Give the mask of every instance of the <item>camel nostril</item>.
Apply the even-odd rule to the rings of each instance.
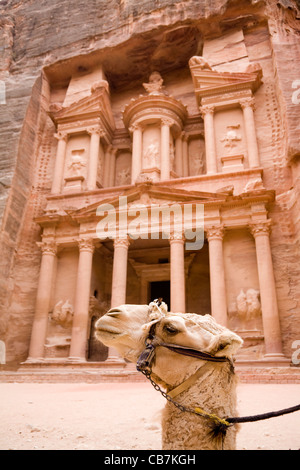
[[[105,314],[111,317],[117,317],[123,312],[119,309],[115,308],[110,310]]]

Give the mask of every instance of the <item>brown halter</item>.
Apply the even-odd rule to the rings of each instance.
[[[168,349],[179,354],[192,357],[203,360],[213,362],[227,362],[231,363],[230,359],[224,356],[222,357],[217,357],[205,352],[198,350],[174,344],[169,344],[159,340],[155,335],[156,326],[158,322],[151,326],[148,336],[146,340],[146,346],[140,355],[138,359],[136,367],[138,371],[142,372],[146,371],[151,373],[153,360],[154,360],[156,347],[160,346]]]

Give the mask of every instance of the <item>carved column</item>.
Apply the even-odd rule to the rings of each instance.
[[[41,264],[37,292],[36,304],[29,351],[29,361],[33,359],[37,360],[44,357],[44,346],[46,338],[48,321],[48,317],[50,305],[54,268],[56,259],[57,247],[54,240],[46,240],[38,244],[41,248],[42,252]]]
[[[112,279],[112,284],[111,307],[113,308],[126,303],[126,294],[127,272],[128,250],[130,243],[128,239],[115,239],[114,242],[113,274]]]
[[[175,168],[176,172],[179,177],[183,176],[183,148],[182,135],[180,135],[175,141]]]
[[[111,146],[108,146],[105,152],[104,161],[104,166],[103,185],[105,187],[109,187],[110,185],[110,169],[111,161],[110,157],[111,153]]]
[[[211,314],[220,325],[227,326],[227,306],[226,295],[225,274],[223,252],[223,242],[224,230],[223,226],[214,226],[206,229],[206,233],[209,244],[209,255],[210,277],[211,307]]]
[[[184,131],[183,133],[182,151],[183,165],[183,176],[185,177],[189,176],[189,172],[188,153],[188,138]]]
[[[185,276],[184,253],[184,246],[185,242],[184,238],[182,234],[172,234],[170,237],[170,286],[171,302],[170,311],[175,312],[185,313]]]
[[[169,180],[170,178],[170,128],[173,122],[169,119],[163,119],[161,125],[161,180]]]
[[[141,125],[137,124],[132,125],[129,130],[133,133],[132,154],[132,179],[131,184],[135,184],[136,181],[141,172],[142,168],[142,129]]]
[[[265,342],[266,356],[283,357],[282,350],[282,343],[278,309],[272,259],[269,235],[271,220],[250,224],[250,230],[255,239],[258,274],[259,281],[263,324]]]
[[[217,168],[216,147],[215,142],[214,119],[214,106],[210,105],[205,105],[200,108],[204,121],[205,137],[206,156],[206,160],[207,174],[213,174],[217,173]]]
[[[111,147],[110,155],[110,159],[109,178],[109,186],[111,187],[115,186],[115,176],[116,160],[117,148]]]
[[[97,174],[99,161],[99,155],[100,137],[103,137],[104,135],[103,131],[97,127],[96,128],[92,128],[87,131],[90,136],[90,147],[88,167],[87,180],[87,189],[90,190],[96,189],[97,178]]]
[[[242,100],[241,99],[240,103],[243,110],[245,129],[247,144],[248,155],[249,163],[250,168],[254,168],[260,165],[259,159],[259,155],[257,141],[255,124],[253,108],[254,108],[254,98],[246,98]]]
[[[89,308],[90,290],[94,244],[92,239],[81,239],[78,241],[79,249],[79,256],[76,287],[74,311],[69,359],[71,360],[84,361],[86,360],[86,348],[88,336]]]
[[[66,133],[59,132],[54,135],[57,140],[58,140],[58,144],[56,156],[55,163],[51,193],[56,194],[61,192],[62,180],[64,171],[66,148],[68,137]]]

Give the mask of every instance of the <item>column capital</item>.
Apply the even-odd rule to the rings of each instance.
[[[120,247],[129,248],[130,242],[130,241],[129,237],[125,238],[118,238],[114,239],[114,248]]]
[[[174,122],[173,123],[172,119],[165,117],[167,118],[162,118],[161,121],[161,125],[164,125],[170,127],[172,126]]]
[[[65,143],[68,139],[68,134],[69,133],[60,131],[56,133],[55,132],[54,137],[59,141],[65,141]]]
[[[213,226],[205,228],[206,235],[209,242],[212,240],[223,240],[225,230],[223,225],[216,225],[218,226]]]
[[[185,243],[185,237],[183,232],[175,231],[171,233],[170,234],[169,241],[171,245],[174,242],[180,242]]]
[[[105,135],[105,131],[100,127],[102,126],[94,126],[87,129],[87,132],[90,136],[94,134],[99,135],[99,137],[104,137]]]
[[[268,219],[268,220],[250,223],[249,222],[249,227],[250,231],[254,238],[258,237],[259,236],[265,235],[269,236],[271,231],[271,223],[272,223],[271,219]]]
[[[46,254],[54,256],[56,256],[57,252],[57,245],[55,240],[51,239],[49,240],[44,240],[41,242],[37,242],[37,244],[41,249],[43,255]]]
[[[243,98],[240,100],[239,101],[241,108],[243,109],[251,107],[253,109],[254,109],[255,101],[253,97],[249,97],[247,98]]]
[[[134,123],[128,128],[130,129],[128,129],[130,133],[134,133],[136,131],[142,131],[143,129],[143,127],[141,123]]]
[[[82,252],[84,251],[93,253],[94,249],[95,249],[94,240],[90,238],[81,238],[76,241],[78,241],[79,251]]]
[[[184,142],[188,142],[189,138],[189,134],[185,131],[182,131],[181,136],[182,141]]]
[[[206,114],[211,114],[213,115],[215,111],[215,105],[209,104],[207,105],[203,105],[199,107],[200,112],[203,118]]]

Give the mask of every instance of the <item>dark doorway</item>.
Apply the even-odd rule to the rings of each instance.
[[[157,298],[162,297],[164,302],[168,305],[168,310],[170,310],[170,281],[156,281],[150,283],[150,290],[149,288],[150,294],[150,302]]]

